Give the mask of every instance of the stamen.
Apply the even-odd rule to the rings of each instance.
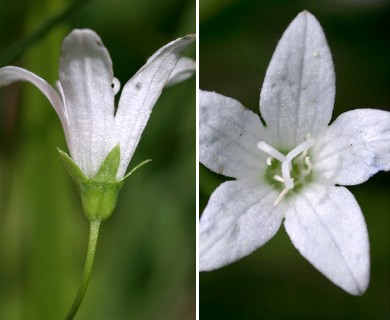
[[[114,95],[115,95],[119,92],[120,88],[120,83],[118,79],[117,78],[113,78],[112,86],[113,92],[114,90]]]
[[[308,171],[311,172],[313,167],[310,160],[310,157],[305,157],[305,163],[307,166]]]
[[[259,149],[280,161],[283,162],[286,158],[283,154],[266,143],[262,141],[257,145]]]
[[[290,161],[286,161],[288,160],[282,162],[282,174],[286,188],[288,189],[292,189],[294,186],[293,180],[291,179],[290,170],[290,165],[291,165]]]
[[[278,175],[274,175],[273,178],[275,180],[279,182],[285,183],[285,181],[282,177]]]
[[[302,159],[304,159],[306,156],[308,152],[308,149],[310,148],[306,148],[300,156],[299,158]],[[312,134],[308,133],[306,137],[306,140],[309,140],[310,139],[310,135]]]
[[[308,139],[308,140],[304,142],[297,146],[287,154],[286,159],[286,160],[290,161],[298,155],[307,149],[314,145],[314,140],[310,139]]]
[[[281,162],[281,170],[282,176],[278,175],[277,174],[273,175],[273,179],[278,182],[283,183],[285,187],[274,202],[274,206],[277,206],[283,199],[287,195],[290,190],[294,189],[294,178],[291,177],[291,171],[293,167],[292,160],[299,155],[300,161],[294,164],[299,175],[298,180],[303,182],[306,176],[312,171],[313,167],[309,156],[307,156],[309,148],[314,145],[314,140],[310,138],[310,134],[308,134],[306,141],[305,141],[294,148],[285,156],[277,150],[263,141],[260,141],[257,146],[261,150],[270,156],[266,159],[266,164],[271,167],[273,159],[275,159]],[[302,166],[302,159],[306,165],[306,168]]]
[[[299,157],[299,159],[304,159],[307,155],[309,148],[308,148],[306,149],[305,149]]]
[[[273,205],[276,206],[278,205],[290,190],[289,188],[285,188],[279,195],[277,199],[275,201]]]

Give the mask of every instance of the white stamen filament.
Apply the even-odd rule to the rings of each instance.
[[[276,206],[278,205],[290,190],[291,189],[285,188],[279,195],[277,199],[275,201],[273,205]]]
[[[307,166],[308,171],[311,172],[311,171],[313,167],[312,165],[309,157],[305,157],[305,163]]]
[[[281,162],[283,162],[286,158],[283,154],[266,143],[262,141],[257,144],[258,148],[268,154],[274,158],[275,158]]]
[[[305,149],[302,153],[299,158],[302,159],[304,159],[306,156],[308,152],[309,147],[308,149],[307,147],[307,149]],[[308,133],[306,139],[309,140],[310,140],[310,133]]]

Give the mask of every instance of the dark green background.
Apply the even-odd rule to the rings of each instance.
[[[336,72],[336,101],[332,120],[342,112],[360,107],[368,107],[389,110],[390,102],[390,52],[388,36],[389,24],[389,1],[326,1],[250,0],[212,1],[200,0],[200,89],[217,92],[236,99],[258,113],[259,93],[267,67],[277,43],[283,32],[299,12],[306,9],[317,17],[325,31],[333,56]],[[390,197],[390,174],[381,172],[362,185],[347,187],[356,197],[364,213],[369,232],[371,248],[371,281],[367,291],[361,298],[349,295],[331,283],[304,259],[293,246],[282,226],[276,236],[253,254],[228,266],[212,272],[201,272],[200,277],[200,320],[214,319],[236,320],[255,319],[390,319]],[[215,174],[200,165],[200,212],[204,208],[212,191],[226,178]]]
[[[140,143],[130,164],[129,169],[146,159],[153,159],[150,163],[134,174],[126,183],[120,194],[117,207],[112,217],[102,225],[91,282],[77,319],[195,319],[195,225],[196,221],[195,206],[195,114],[195,78],[166,89],[155,107]],[[40,92],[32,84],[18,84],[0,89],[0,319],[63,319],[75,294],[81,277],[87,243],[88,223],[82,212],[80,200],[56,150],[56,146],[67,150],[60,122],[52,108]],[[53,83],[58,78],[58,62],[62,40],[73,28],[92,28],[100,35],[113,60],[115,76],[124,84],[158,48],[180,36],[195,32],[195,0],[110,0],[90,0],[80,7],[27,48],[12,64],[27,68]],[[50,19],[72,4],[68,0],[17,0],[0,2],[0,65],[8,56],[10,47],[38,29]],[[185,52],[189,56],[195,57],[195,44]]]

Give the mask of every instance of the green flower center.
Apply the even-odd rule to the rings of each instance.
[[[274,204],[275,206],[282,201],[284,197],[300,191],[303,187],[311,182],[313,178],[312,167],[310,160],[309,148],[314,145],[314,140],[308,135],[307,140],[295,147],[285,155],[272,147],[263,141],[259,142],[258,148],[269,155],[266,162],[268,167],[265,172],[265,177],[268,183],[281,193],[279,195]]]

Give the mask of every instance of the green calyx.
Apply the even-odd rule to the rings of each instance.
[[[138,169],[151,160],[143,161],[126,175],[125,177],[118,181],[116,177],[120,162],[120,149],[119,145],[112,149],[102,164],[97,174],[92,178],[88,178],[74,162],[69,155],[59,149],[57,149],[67,169],[76,185],[82,201],[82,205],[86,216],[91,222],[96,221],[103,221],[109,218],[112,214],[116,206],[119,192],[127,178]]]

